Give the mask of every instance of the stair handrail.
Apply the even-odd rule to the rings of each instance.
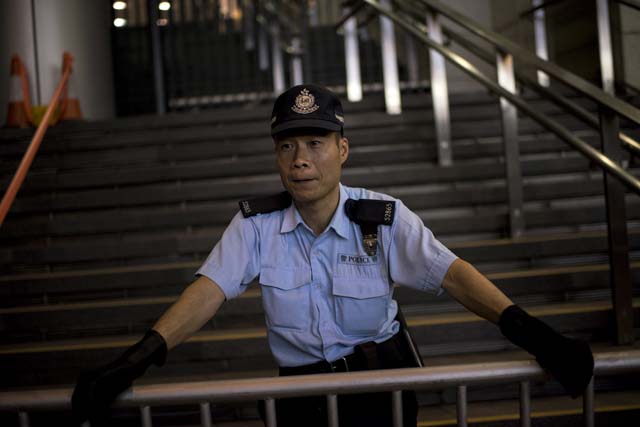
[[[516,70],[514,70],[518,80],[526,86],[548,98],[553,102],[569,110],[594,129],[599,129],[600,126],[598,120],[595,116],[579,105],[567,99],[563,96],[546,87],[541,85],[534,79],[530,78]],[[471,52],[488,64],[494,64],[494,59],[490,53],[477,44],[455,32],[443,28],[443,34],[448,38]],[[623,146],[635,156],[640,156],[640,142],[634,139],[624,132],[620,131],[618,135]]]
[[[443,45],[435,42],[427,36],[427,29],[425,25],[410,18],[402,17],[397,13],[384,7],[377,0],[362,0],[380,13],[391,19],[431,48],[437,51],[473,78],[499,96],[504,98],[549,130],[565,141],[619,180],[635,193],[640,195],[640,181],[615,162],[558,123],[532,107],[519,96],[511,93],[488,77],[466,59]],[[499,48],[503,48],[515,58],[537,64],[549,74],[560,79],[606,107],[640,124],[640,110],[635,108],[616,98],[577,76],[535,56],[501,36],[481,27],[462,15],[432,0],[413,0],[433,8],[437,12],[493,43]],[[350,10],[336,26],[343,24],[355,14]]]
[[[538,10],[545,9],[550,6],[553,6],[557,4],[561,3],[566,0],[547,0],[536,6],[534,6],[520,13],[520,18],[524,18],[533,14]],[[640,1],[636,0],[613,0],[619,3],[625,5],[629,7],[640,11]]]
[[[571,87],[601,105],[606,107],[636,123],[640,124],[640,110],[613,96],[598,87],[575,74],[553,63],[545,60],[533,54],[526,49],[513,42],[504,36],[481,26],[468,17],[437,0],[412,0],[438,13],[445,16],[469,31],[484,39],[498,48],[512,55],[515,59],[544,72]]]
[[[519,61],[537,69],[543,71],[576,90],[599,104],[604,106],[640,125],[640,110],[609,94],[600,88],[571,72],[553,63],[540,58],[507,38],[495,32],[481,26],[468,17],[437,0],[413,0],[414,2],[421,3],[425,8],[433,10],[465,28],[467,30],[484,39],[503,51],[512,55]],[[363,0],[372,5],[371,1]]]
[[[62,76],[58,84],[45,113],[21,161],[19,166],[6,191],[0,203],[0,227],[1,227],[8,213],[37,153],[48,128],[55,109],[66,86],[72,70],[73,57],[68,52],[64,52],[63,59]]]
[[[390,391],[394,394],[394,426],[402,426],[401,417],[396,417],[401,411],[402,390],[412,389],[427,390],[440,390],[452,387],[458,387],[458,414],[467,412],[466,387],[475,385],[493,383],[520,383],[520,402],[522,410],[521,416],[528,420],[530,416],[530,381],[548,380],[548,375],[533,359],[415,368],[409,368],[294,376],[152,384],[132,387],[120,395],[113,405],[117,407],[139,406],[144,420],[151,417],[150,405],[200,404],[202,419],[209,419],[203,425],[210,425],[210,402],[226,402],[265,399],[267,414],[267,426],[271,426],[275,419],[275,398],[321,395],[327,395],[330,418],[337,413],[336,395],[344,393]],[[0,392],[0,411],[18,412],[22,426],[29,426],[28,411],[66,409],[71,406],[72,389],[57,388]],[[594,376],[608,376],[640,371],[640,350],[633,349],[620,351],[594,353]],[[583,396],[584,402],[583,410],[586,426],[594,419],[594,388],[592,379]],[[459,422],[467,421],[459,418]]]

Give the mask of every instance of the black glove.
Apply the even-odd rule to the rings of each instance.
[[[107,365],[91,371],[81,373],[78,380],[72,396],[72,409],[75,420],[80,424],[89,419],[92,427],[105,426],[109,417],[109,407],[118,395],[131,386],[132,382],[143,374],[152,363],[160,367],[166,362],[167,348],[165,340],[159,333],[151,328],[140,341],[128,349],[115,361]]]
[[[557,332],[540,320],[531,316],[519,307],[515,305],[511,305],[503,311],[500,317],[499,324],[502,334],[513,343],[524,349],[534,356],[541,367],[549,371],[552,375],[564,388],[568,394],[575,398],[583,394],[593,374],[594,360],[590,347],[586,342],[565,337]]]

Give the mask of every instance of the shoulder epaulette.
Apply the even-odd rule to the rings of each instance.
[[[372,256],[376,254],[377,248],[377,229],[378,225],[392,225],[394,219],[395,205],[395,201],[364,199],[355,200],[349,198],[345,203],[345,212],[348,218],[359,225],[363,236],[363,244],[368,255]]]
[[[361,199],[357,200],[349,199],[345,203],[345,212],[350,220],[359,224],[366,223],[372,223],[376,225],[392,225],[394,219],[395,205],[395,201],[367,199]]]
[[[274,195],[239,201],[240,210],[245,218],[261,214],[269,213],[278,210],[282,210],[290,206],[292,200],[290,194],[285,191]]]

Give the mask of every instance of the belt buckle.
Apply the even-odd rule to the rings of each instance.
[[[335,373],[337,368],[337,362],[341,360],[343,362],[344,366],[344,372],[349,372],[349,367],[346,359],[344,356],[330,364],[332,372]]]

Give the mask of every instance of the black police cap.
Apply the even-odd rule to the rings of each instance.
[[[275,101],[272,113],[271,128],[271,135],[273,136],[282,131],[301,128],[317,128],[332,131],[341,131],[344,123],[343,112],[341,102],[335,94],[326,88],[314,85],[299,85],[291,88],[281,94]]]

